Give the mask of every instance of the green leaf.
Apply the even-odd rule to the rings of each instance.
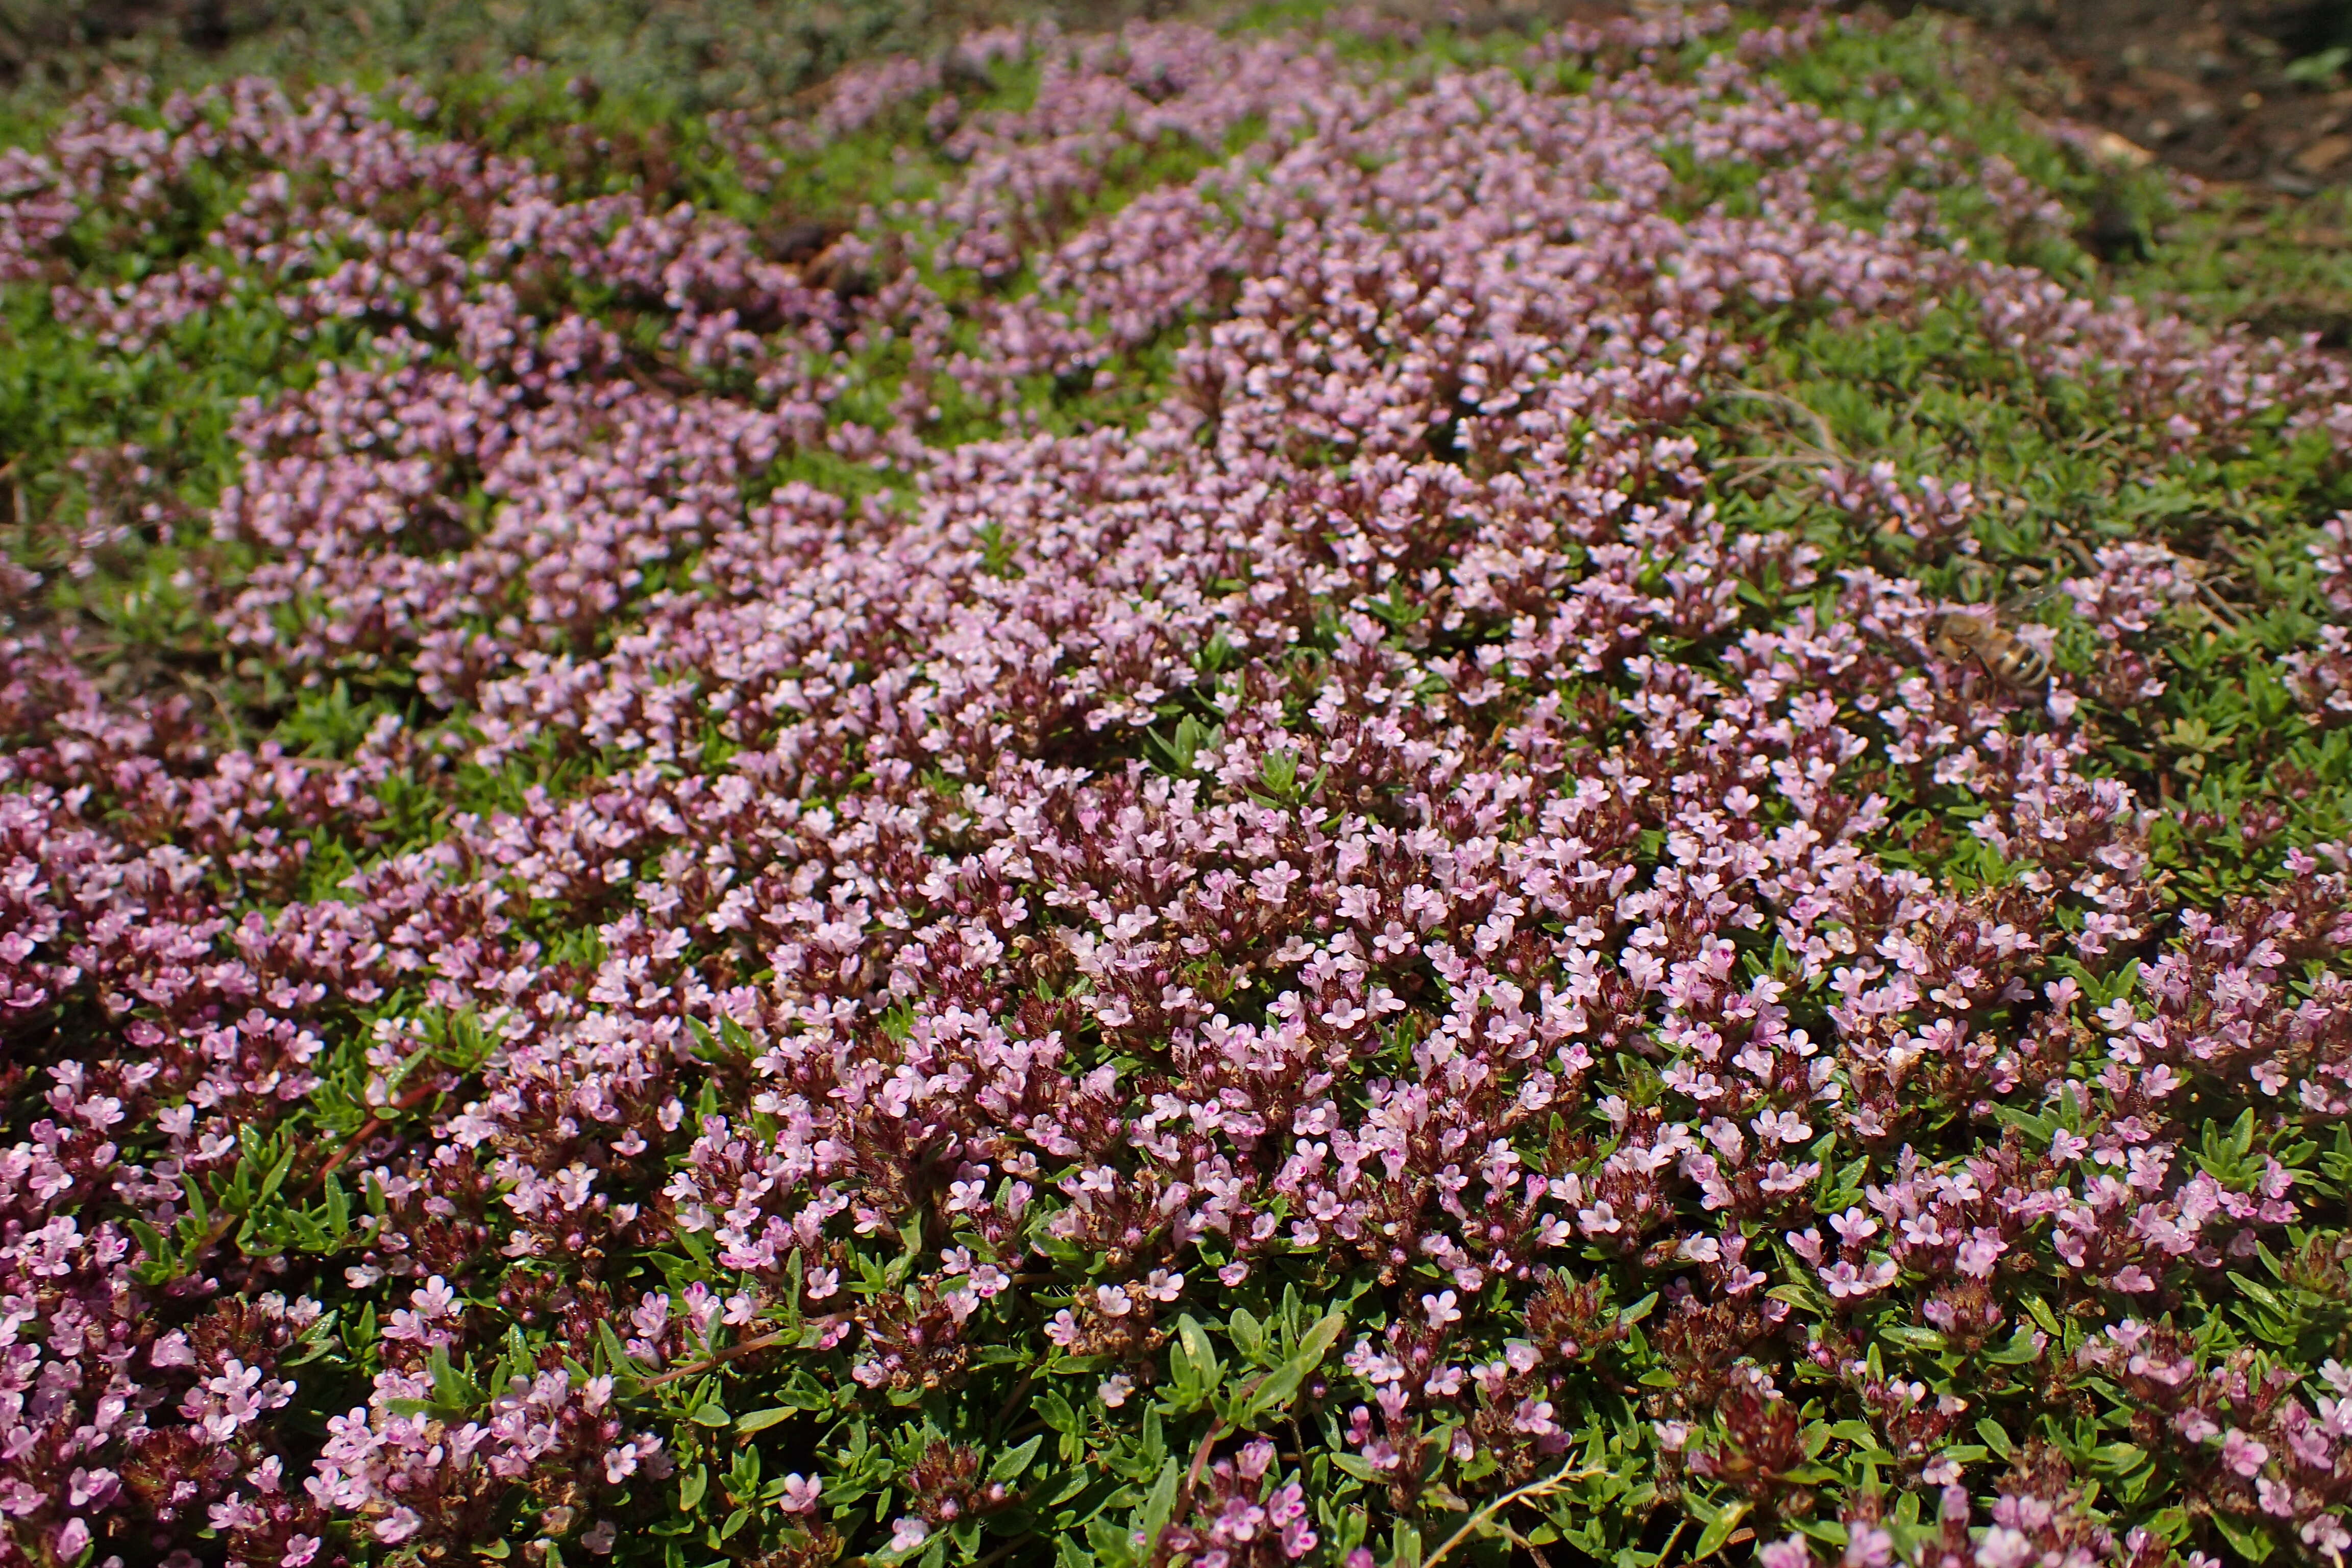
[[[447,1410],[459,1411],[467,1408],[467,1389],[457,1370],[449,1360],[446,1347],[436,1345],[430,1352],[427,1368],[436,1404]]]
[[[2258,1563],[2267,1560],[2273,1549],[2271,1538],[2260,1525],[2216,1510],[2208,1517],[2241,1561]]]
[[[1259,1378],[1225,1417],[1236,1429],[1250,1430],[1265,1415],[1288,1405],[1308,1374],[1318,1368],[1345,1327],[1345,1315],[1335,1311],[1318,1320],[1303,1336],[1297,1351],[1279,1367]]]
[[[775,1406],[751,1412],[734,1421],[734,1428],[739,1436],[749,1436],[782,1422],[799,1412],[789,1406]]]
[[[987,1474],[992,1482],[1009,1483],[1024,1472],[1042,1444],[1043,1437],[1042,1434],[1033,1436],[1020,1446],[999,1454],[990,1464]]]
[[[679,1228],[673,1231],[673,1237],[683,1250],[705,1271],[710,1270],[714,1265],[709,1241],[698,1232]]]
[[[188,1211],[188,1217],[194,1220],[198,1235],[210,1227],[210,1212],[201,1187],[193,1174],[183,1177],[183,1185]]]
[[[1171,1458],[1163,1465],[1157,1480],[1135,1516],[1135,1528],[1149,1546],[1155,1547],[1172,1515],[1181,1473],[1179,1462]]]
[[[150,1258],[159,1263],[169,1264],[173,1257],[163,1236],[149,1222],[132,1216],[124,1223],[142,1250]]]
[[[1140,1458],[1146,1474],[1167,1457],[1163,1421],[1157,1407],[1147,1407],[1143,1422],[1143,1439]]]
[[[1098,1518],[1087,1522],[1087,1544],[1091,1551],[1089,1568],[1098,1563],[1105,1568],[1128,1568],[1138,1560],[1128,1532],[1108,1521]]]
[[[295,1149],[289,1144],[286,1151],[272,1165],[265,1177],[256,1200],[257,1205],[268,1202],[279,1189],[294,1158]]]
[[[1194,1408],[1216,1397],[1224,1375],[1222,1362],[1205,1328],[1189,1314],[1181,1318],[1178,1325],[1178,1349],[1171,1359],[1181,1391],[1178,1402],[1186,1408]]]
[[[716,1403],[704,1403],[691,1413],[690,1419],[698,1425],[713,1428],[724,1428],[730,1425],[732,1419],[723,1406]]]
[[[1995,1105],[1993,1114],[1998,1121],[2024,1133],[2029,1141],[2038,1146],[2047,1147],[2061,1125],[2054,1117],[2030,1113],[2012,1107]]]
[[[2275,1294],[2268,1288],[2236,1271],[2229,1271],[2228,1278],[2255,1301],[2274,1310],[2284,1310]]]
[[[1318,1365],[1346,1328],[1346,1319],[1344,1313],[1334,1311],[1325,1315],[1307,1330],[1291,1359],[1309,1371]]]
[[[1745,1500],[1739,1500],[1724,1507],[1706,1526],[1696,1544],[1691,1561],[1695,1563],[1704,1560],[1721,1551],[1749,1510],[1750,1504]]]
[[[2311,55],[2300,57],[2288,62],[2282,71],[2286,79],[2300,85],[2324,88],[2331,84],[2352,59],[2352,47],[2338,45]]]
[[[719,1022],[719,1037],[740,1062],[748,1062],[760,1054],[758,1043],[740,1022],[730,1016],[721,1016]]]
[[[625,1381],[630,1385],[629,1392],[635,1393],[635,1385],[642,1381],[643,1369],[631,1358],[608,1319],[599,1319],[597,1326],[599,1345],[611,1373],[618,1382]]]
[[[708,1466],[698,1463],[693,1468],[681,1474],[679,1505],[681,1511],[692,1513],[706,1493],[708,1483]]]

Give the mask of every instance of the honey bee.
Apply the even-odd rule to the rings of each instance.
[[[1973,659],[1994,679],[2015,689],[2038,686],[2049,674],[2049,658],[2007,626],[1989,605],[1945,615],[1936,624],[1929,642],[1939,656],[1954,659]]]

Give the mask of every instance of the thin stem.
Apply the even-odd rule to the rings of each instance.
[[[740,1342],[701,1360],[645,1380],[639,1386],[642,1391],[705,1373],[740,1357],[772,1346],[793,1336],[798,1331],[778,1330]]]
[[[975,1564],[975,1568],[990,1568],[1019,1548],[1037,1540],[1036,1532],[1032,1531],[1004,1544],[982,1558]]]
[[[1798,399],[1781,393],[1743,386],[1729,388],[1724,395],[1728,397],[1741,397],[1765,402],[1802,416],[1812,425],[1819,440],[1819,449],[1833,459],[1843,462],[1845,456],[1828,420],[1821,414]]]
[[[1034,1383],[1035,1373],[1034,1368],[1024,1373],[1004,1400],[991,1426],[999,1426],[1010,1417],[1021,1398]]]
[[[306,1195],[315,1192],[322,1185],[326,1176],[335,1171],[367,1141],[388,1125],[383,1111],[374,1111],[334,1153],[310,1178],[303,1190]],[[406,1110],[439,1091],[436,1085],[423,1084],[410,1089],[384,1109],[388,1110]]]
[[[386,1125],[380,1113],[372,1113],[368,1119],[342,1147],[331,1157],[299,1190],[306,1198],[319,1191],[325,1178],[369,1138]],[[190,1263],[195,1262],[226,1237],[231,1226],[250,1215],[233,1211],[223,1211],[185,1255]],[[419,1086],[386,1109],[405,1110],[435,1091],[430,1086]]]
[[[1545,1495],[1573,1481],[1591,1479],[1603,1472],[1596,1468],[1580,1468],[1572,1464],[1553,1475],[1524,1485],[1487,1503],[1478,1510],[1423,1563],[1423,1568],[1437,1568],[1454,1549],[1484,1529],[1489,1520],[1503,1510],[1517,1502]]]
[[[1213,1422],[1197,1447],[1186,1479],[1178,1495],[1171,1519],[1189,1509],[1214,1445],[1232,1430],[1222,1417]],[[1271,1372],[1252,1379],[1238,1389],[1234,1396],[1234,1407],[1244,1404]],[[1160,1539],[1168,1527],[1164,1522],[1148,1544],[1149,1553],[1145,1560],[1148,1564],[1157,1564],[1161,1550]]]

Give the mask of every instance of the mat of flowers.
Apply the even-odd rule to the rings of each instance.
[[[798,121],[726,123],[744,182],[776,194],[880,126],[942,169],[814,237],[566,182],[457,130],[424,89],[111,89],[0,169],[0,261],[16,313],[151,373],[209,331],[275,334],[285,373],[235,413],[233,482],[186,506],[152,450],[91,449],[89,525],[63,573],[11,567],[0,691],[0,1563],[1335,1563],[1666,1561],[2039,1565],[2342,1559],[2352,1472],[2345,1181],[2352,1175],[2352,900],[2338,844],[2252,829],[2235,883],[2156,863],[2174,807],[2110,762],[2100,718],[2160,693],[2210,579],[2169,546],[2095,534],[2022,613],[1949,587],[2011,511],[1969,473],[1727,444],[1777,405],[1759,369],[1790,333],[1941,332],[1951,376],[1998,374],[2158,481],[2290,449],[2328,484],[2352,436],[2352,376],[2315,350],[2201,333],[1962,243],[1946,194],[2021,234],[2070,221],[2043,188],[1958,141],[1871,132],[1791,91],[1785,72],[1826,36],[1697,15],[1549,33],[1493,64],[1351,50],[1318,34],[982,35],[950,59],[866,68]],[[340,739],[274,735],[102,666],[52,595],[139,542],[175,541],[171,583],[226,659],[359,718]],[[2273,651],[2314,727],[2352,708],[2352,543],[2315,511],[2287,546],[2308,637]]]

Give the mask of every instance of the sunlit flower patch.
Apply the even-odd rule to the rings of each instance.
[[[251,384],[138,443],[68,435],[77,504],[52,558],[8,567],[0,692],[0,1564],[393,1563],[1345,1564],[1593,1561],[2038,1564],[2343,1559],[2351,1488],[2351,909],[2340,802],[2352,775],[2352,556],[2342,522],[2352,377],[2314,349],[2208,335],[2034,266],[2069,221],[2050,190],[1974,143],[1825,110],[1807,73],[1864,37],[1696,15],[1440,55],[1347,33],[1002,34],[853,74],[803,119],[722,125],[730,205],[587,188],[424,88],[108,92],[0,169],[0,262],[14,315],[127,405],[233,363]],[[1897,383],[2000,416],[1856,444]],[[2272,523],[2260,563],[2198,552],[2211,500]],[[2096,510],[2052,501],[2077,461],[2119,478]],[[795,210],[859,156],[860,207]],[[172,659],[221,673],[210,704],[167,679]]]

